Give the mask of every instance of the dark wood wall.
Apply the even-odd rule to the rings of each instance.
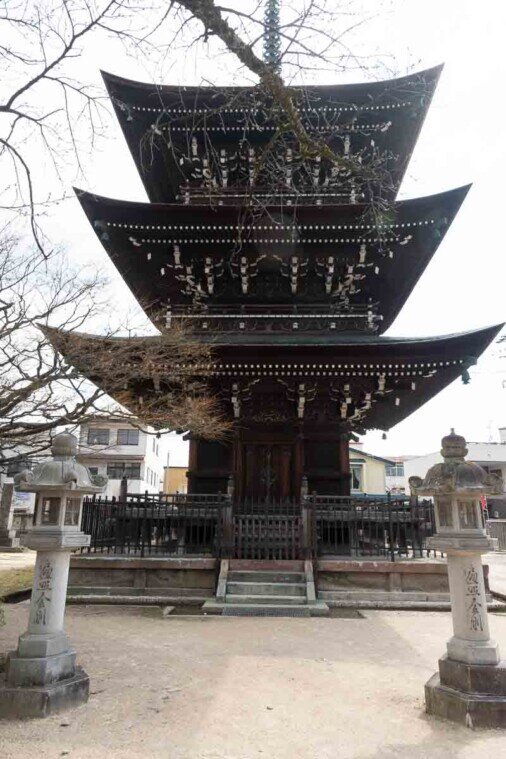
[[[211,442],[190,438],[189,493],[209,493],[226,492],[229,484],[233,485],[235,499],[239,501],[248,498],[262,500],[268,497],[275,499],[299,499],[303,477],[307,477],[308,492],[322,494],[350,494],[350,472],[347,434],[330,429],[314,428],[301,422],[281,425],[241,425],[227,442]]]

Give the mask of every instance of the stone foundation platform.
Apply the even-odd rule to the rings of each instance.
[[[123,555],[110,556],[97,554],[86,554],[71,557],[68,594],[70,602],[105,603],[162,603],[178,605],[201,604],[215,597],[220,565],[219,560],[211,557],[157,557],[145,558]],[[315,581],[318,599],[330,606],[356,608],[435,609],[446,610],[450,608],[447,568],[445,560],[423,559],[401,559],[395,562],[365,558],[350,558],[323,558],[314,562]],[[257,562],[250,562],[253,568],[258,569]],[[287,561],[282,563],[285,569],[289,569]],[[484,567],[486,584],[488,567]],[[272,562],[266,562],[272,570]]]
[[[89,691],[89,678],[85,671],[77,667],[73,676],[64,680],[37,686],[13,686],[5,682],[4,676],[0,681],[0,718],[17,719],[44,718],[75,707],[88,701]]]
[[[426,706],[427,713],[466,725],[471,728],[479,728],[506,727],[506,662],[502,661],[497,665],[472,665],[454,661],[445,656],[439,660],[439,673],[434,674],[425,686]]]

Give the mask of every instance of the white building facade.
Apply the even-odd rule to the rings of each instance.
[[[145,432],[123,421],[110,420],[99,418],[81,426],[80,430],[77,460],[87,466],[93,475],[100,475],[108,477],[108,483],[103,495],[107,497],[119,497],[122,478],[126,476],[128,493],[158,493],[163,490],[164,470],[167,458],[163,437],[157,438],[151,427]]]
[[[409,495],[409,489],[408,480],[405,473],[405,463],[414,457],[413,456],[392,456],[390,464],[386,466],[386,490],[393,495]]]
[[[360,443],[355,446],[350,446],[349,450],[351,479],[350,486],[350,491],[352,495],[357,495],[361,494],[373,496],[384,495],[386,491],[386,468],[394,462],[371,454],[364,451]]]

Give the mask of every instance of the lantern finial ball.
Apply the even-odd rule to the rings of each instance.
[[[464,437],[455,433],[455,429],[451,428],[450,434],[443,437],[441,443],[442,447],[441,454],[445,462],[446,463],[463,462],[468,452],[466,441]]]
[[[74,457],[77,453],[77,437],[67,432],[63,432],[58,434],[53,438],[51,448],[52,455],[55,457]]]

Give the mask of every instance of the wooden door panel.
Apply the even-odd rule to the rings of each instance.
[[[293,476],[293,446],[284,444],[266,444],[246,443],[244,447],[244,467],[242,497],[248,499],[260,500],[271,499],[277,500],[290,498],[294,496]]]

